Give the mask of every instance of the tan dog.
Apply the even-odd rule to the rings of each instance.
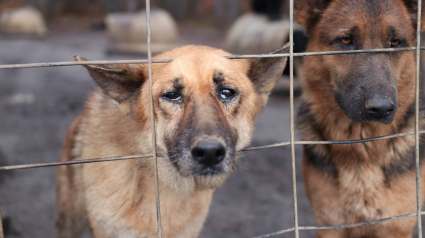
[[[311,57],[304,57],[305,65],[306,79],[303,83],[303,104],[299,112],[298,123],[303,140],[314,141],[330,141],[355,140],[413,131],[415,130],[415,59],[412,51],[386,53],[334,55]],[[415,153],[415,136],[401,137],[364,143],[337,145],[304,145],[303,166],[303,175],[307,193],[318,225],[337,225],[358,223],[416,212]],[[297,21],[303,25],[310,39],[307,51],[334,51],[410,47],[415,45],[416,36],[417,0],[296,0],[295,4]],[[416,222],[416,216],[405,219],[350,229],[330,230],[319,230],[316,236],[322,238],[403,238],[412,237],[412,232]],[[423,202],[425,187],[425,165],[421,162],[421,202]],[[423,135],[421,138],[421,160],[425,157],[424,151],[425,147]],[[421,115],[420,125],[423,129],[424,119]]]
[[[159,180],[163,237],[197,237],[207,215],[214,189],[220,186],[233,170],[238,151],[250,144],[254,125],[253,121],[267,102],[269,93],[282,73],[287,58],[272,58],[232,60],[225,58],[230,53],[203,46],[184,46],[159,55],[155,58],[173,58],[173,62],[153,64],[153,93],[157,133]],[[139,159],[133,160],[64,166],[59,168],[57,178],[58,211],[57,234],[60,238],[80,237],[84,227],[89,223],[95,237],[157,237],[153,159]],[[137,64],[86,65],[90,74],[99,87],[90,97],[84,111],[71,127],[66,138],[62,161],[126,155],[151,153],[151,134],[148,73],[147,65]],[[287,52],[287,47],[274,52],[279,53]],[[76,55],[76,61],[87,60]]]

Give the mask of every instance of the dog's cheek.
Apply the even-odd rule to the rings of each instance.
[[[157,146],[157,150],[162,153],[167,153],[169,152],[168,149],[170,145],[168,145],[170,138],[169,140],[169,135],[173,133],[172,132],[168,126],[166,121],[160,116],[157,116],[156,123],[156,136]]]
[[[157,137],[157,149],[158,153],[163,154],[167,154],[169,153],[166,136],[168,134],[164,134],[166,133],[161,126],[158,126],[157,129],[156,133]]]
[[[240,103],[238,113],[233,116],[229,121],[229,124],[233,131],[235,139],[234,143],[236,151],[239,151],[249,145],[251,141],[254,129],[254,121],[256,117],[261,111],[262,109],[260,105],[262,105],[261,100],[258,94],[253,90],[248,89],[241,99],[239,103]]]
[[[238,151],[246,147],[250,144],[254,128],[254,126],[253,119],[248,119],[249,115],[246,115],[246,113],[242,113],[239,115],[229,120],[229,126],[231,130],[230,134],[232,141],[235,146],[235,150]]]
[[[408,68],[412,67],[411,61],[412,62],[414,61],[413,56],[410,52],[397,52],[397,54],[393,54],[391,58],[391,66],[388,68],[391,68],[396,82],[399,82],[402,77],[406,76],[406,72],[413,72]]]
[[[188,154],[188,151],[184,150],[185,145],[184,143],[185,139],[183,139],[183,135],[179,134],[179,132],[176,128],[175,130],[167,131],[164,135],[164,139],[163,141],[168,161],[167,162],[173,166],[174,170],[172,171],[177,172],[184,176],[191,176],[192,172],[190,164],[190,154]]]
[[[189,152],[187,151],[179,151],[178,153],[178,157],[176,163],[177,168],[180,174],[186,177],[190,177],[197,172],[196,169],[196,164],[193,163],[195,163],[191,158],[191,156]]]
[[[158,142],[159,142],[166,148],[173,148],[168,145],[171,141],[175,140],[178,132],[178,128],[181,120],[182,109],[175,105],[171,105],[167,102],[160,102],[156,110],[156,132],[157,136],[162,136],[162,138],[158,138]]]

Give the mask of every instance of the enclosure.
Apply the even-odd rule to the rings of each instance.
[[[101,53],[106,42],[100,33],[73,33],[59,32],[52,35],[45,41],[1,39],[0,60],[1,87],[0,114],[2,119],[0,145],[10,165],[0,167],[3,183],[1,187],[0,201],[3,214],[10,217],[7,237],[52,237],[54,224],[54,167],[78,163],[87,163],[148,157],[156,161],[156,152],[152,155],[140,155],[106,158],[94,158],[88,161],[58,162],[61,144],[68,126],[81,109],[88,93],[93,86],[82,68],[76,69],[77,65],[90,64],[140,63],[148,64],[150,69],[152,63],[167,62],[173,59],[152,60],[150,50],[147,60],[139,60],[137,56],[119,56],[123,61]],[[295,114],[298,103],[293,87],[293,57],[312,57],[316,55],[347,54],[399,51],[416,51],[416,99],[419,103],[420,50],[421,34],[417,31],[417,47],[390,49],[380,49],[353,51],[293,53],[293,4],[295,0],[290,0],[290,36],[291,49],[289,54],[271,55],[267,54],[231,56],[230,59],[269,57],[290,57],[290,83],[289,100],[285,94],[275,92],[264,111],[256,121],[257,127],[252,147],[244,149],[246,156],[240,163],[240,168],[215,194],[208,219],[200,237],[272,237],[313,237],[314,232],[308,230],[355,227],[418,215],[418,235],[422,238],[421,207],[417,201],[417,212],[365,223],[328,227],[312,226],[314,222],[303,188],[300,173],[301,144],[344,144],[386,139],[401,136],[416,135],[416,171],[419,172],[419,135],[425,131],[420,131],[418,123],[420,104],[416,102],[416,131],[412,132],[356,141],[298,141],[295,129]],[[199,35],[194,34],[194,26],[188,26],[182,31],[186,36],[181,40],[181,44],[193,43],[206,44],[219,47],[219,40],[222,34],[213,30],[198,29]],[[76,51],[80,51],[93,60],[87,63],[77,62],[60,62],[70,58]],[[161,238],[160,196],[157,192],[158,230]],[[146,0],[147,17],[149,22],[150,1]],[[418,10],[418,28],[420,29],[421,14]],[[149,47],[150,37],[148,24],[147,42]],[[418,1],[418,9],[422,7],[422,1]],[[26,196],[21,195],[23,190],[27,191]],[[0,238],[4,230],[0,226]],[[415,182],[419,184],[419,173]],[[417,195],[421,192],[417,184]],[[32,63],[34,62],[54,62],[52,63]],[[43,213],[48,207],[48,215]],[[50,67],[41,69],[37,67]]]

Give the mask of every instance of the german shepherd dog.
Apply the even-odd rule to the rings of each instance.
[[[304,140],[313,141],[326,141],[355,140],[413,131],[415,130],[415,54],[411,51],[385,53],[336,55],[305,57],[305,80],[303,84],[303,103],[298,114],[298,128]],[[307,193],[318,225],[334,225],[358,223],[416,212],[415,153],[415,136],[402,137],[357,144],[333,145],[308,145],[304,146],[302,171]],[[416,39],[417,0],[295,0],[295,16],[310,38],[307,51],[333,51],[409,47],[413,46]],[[350,229],[332,230],[319,230],[316,236],[321,238],[364,237],[394,238],[411,237],[416,221],[416,216],[405,219]],[[425,187],[425,167],[423,161],[420,168],[421,178],[421,204],[423,203]],[[425,121],[422,115],[419,123],[422,129]],[[424,140],[421,136],[421,150],[425,148]],[[421,151],[421,160],[425,154]]]
[[[208,211],[214,189],[220,186],[232,171],[239,151],[250,143],[254,126],[254,119],[265,105],[270,92],[282,73],[286,62],[286,57],[232,60],[225,57],[231,55],[221,50],[203,46],[184,46],[156,56],[156,58],[173,58],[173,62],[153,64],[153,83],[152,90],[156,121],[159,182],[163,237],[198,237]],[[154,172],[152,158],[90,164],[83,164],[59,167],[57,177],[57,203],[58,209],[57,236],[61,238],[80,238],[84,228],[88,223],[95,237],[127,238],[136,237],[157,237]],[[148,73],[147,66],[142,64],[85,65],[98,87],[90,97],[83,112],[70,127],[65,143],[61,161],[66,161],[115,156],[152,153]],[[287,53],[287,46],[274,53]],[[76,61],[86,61],[83,57],[75,56]]]

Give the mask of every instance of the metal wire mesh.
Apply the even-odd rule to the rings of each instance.
[[[419,93],[420,51],[425,49],[425,47],[420,47],[421,37],[420,33],[421,25],[421,18],[422,0],[418,0],[416,47],[376,49],[343,51],[294,53],[293,45],[294,41],[293,36],[294,4],[294,0],[290,0],[290,52],[282,54],[272,54],[238,55],[228,56],[229,59],[264,58],[271,57],[290,57],[290,126],[291,134],[290,141],[260,146],[246,148],[241,151],[246,151],[264,149],[286,146],[291,146],[291,151],[294,209],[294,227],[258,236],[254,238],[262,238],[274,236],[294,231],[296,238],[299,238],[299,230],[341,229],[359,227],[411,217],[417,216],[418,237],[422,238],[422,234],[421,215],[425,214],[421,210],[420,197],[419,162],[419,135],[425,133],[425,130],[419,130]],[[395,51],[415,51],[416,55],[416,84],[415,95],[416,99],[415,118],[415,131],[357,140],[335,141],[294,141],[294,102],[293,81],[294,72],[293,57],[325,55],[352,54],[392,52]],[[347,144],[362,143],[399,137],[409,136],[410,135],[415,135],[416,185],[417,212],[361,223],[330,226],[298,226],[297,199],[296,186],[295,145],[334,144]],[[29,164],[6,166],[1,166],[0,171],[46,167],[100,162],[135,159],[143,158],[148,159],[152,157],[154,160],[157,219],[157,225],[158,237],[162,238],[160,199],[158,179],[155,122],[152,93],[150,96],[151,121],[152,133],[152,143],[153,153],[140,155],[120,156],[71,161]],[[150,0],[146,0],[148,59],[146,60],[93,61],[75,62],[58,62],[44,63],[22,64],[0,65],[0,69],[10,69],[83,65],[109,64],[148,64],[149,72],[149,82],[150,90],[152,87],[152,63],[163,63],[170,62],[174,59],[152,59],[150,32]],[[1,219],[1,206],[0,209],[0,238],[4,237]]]

